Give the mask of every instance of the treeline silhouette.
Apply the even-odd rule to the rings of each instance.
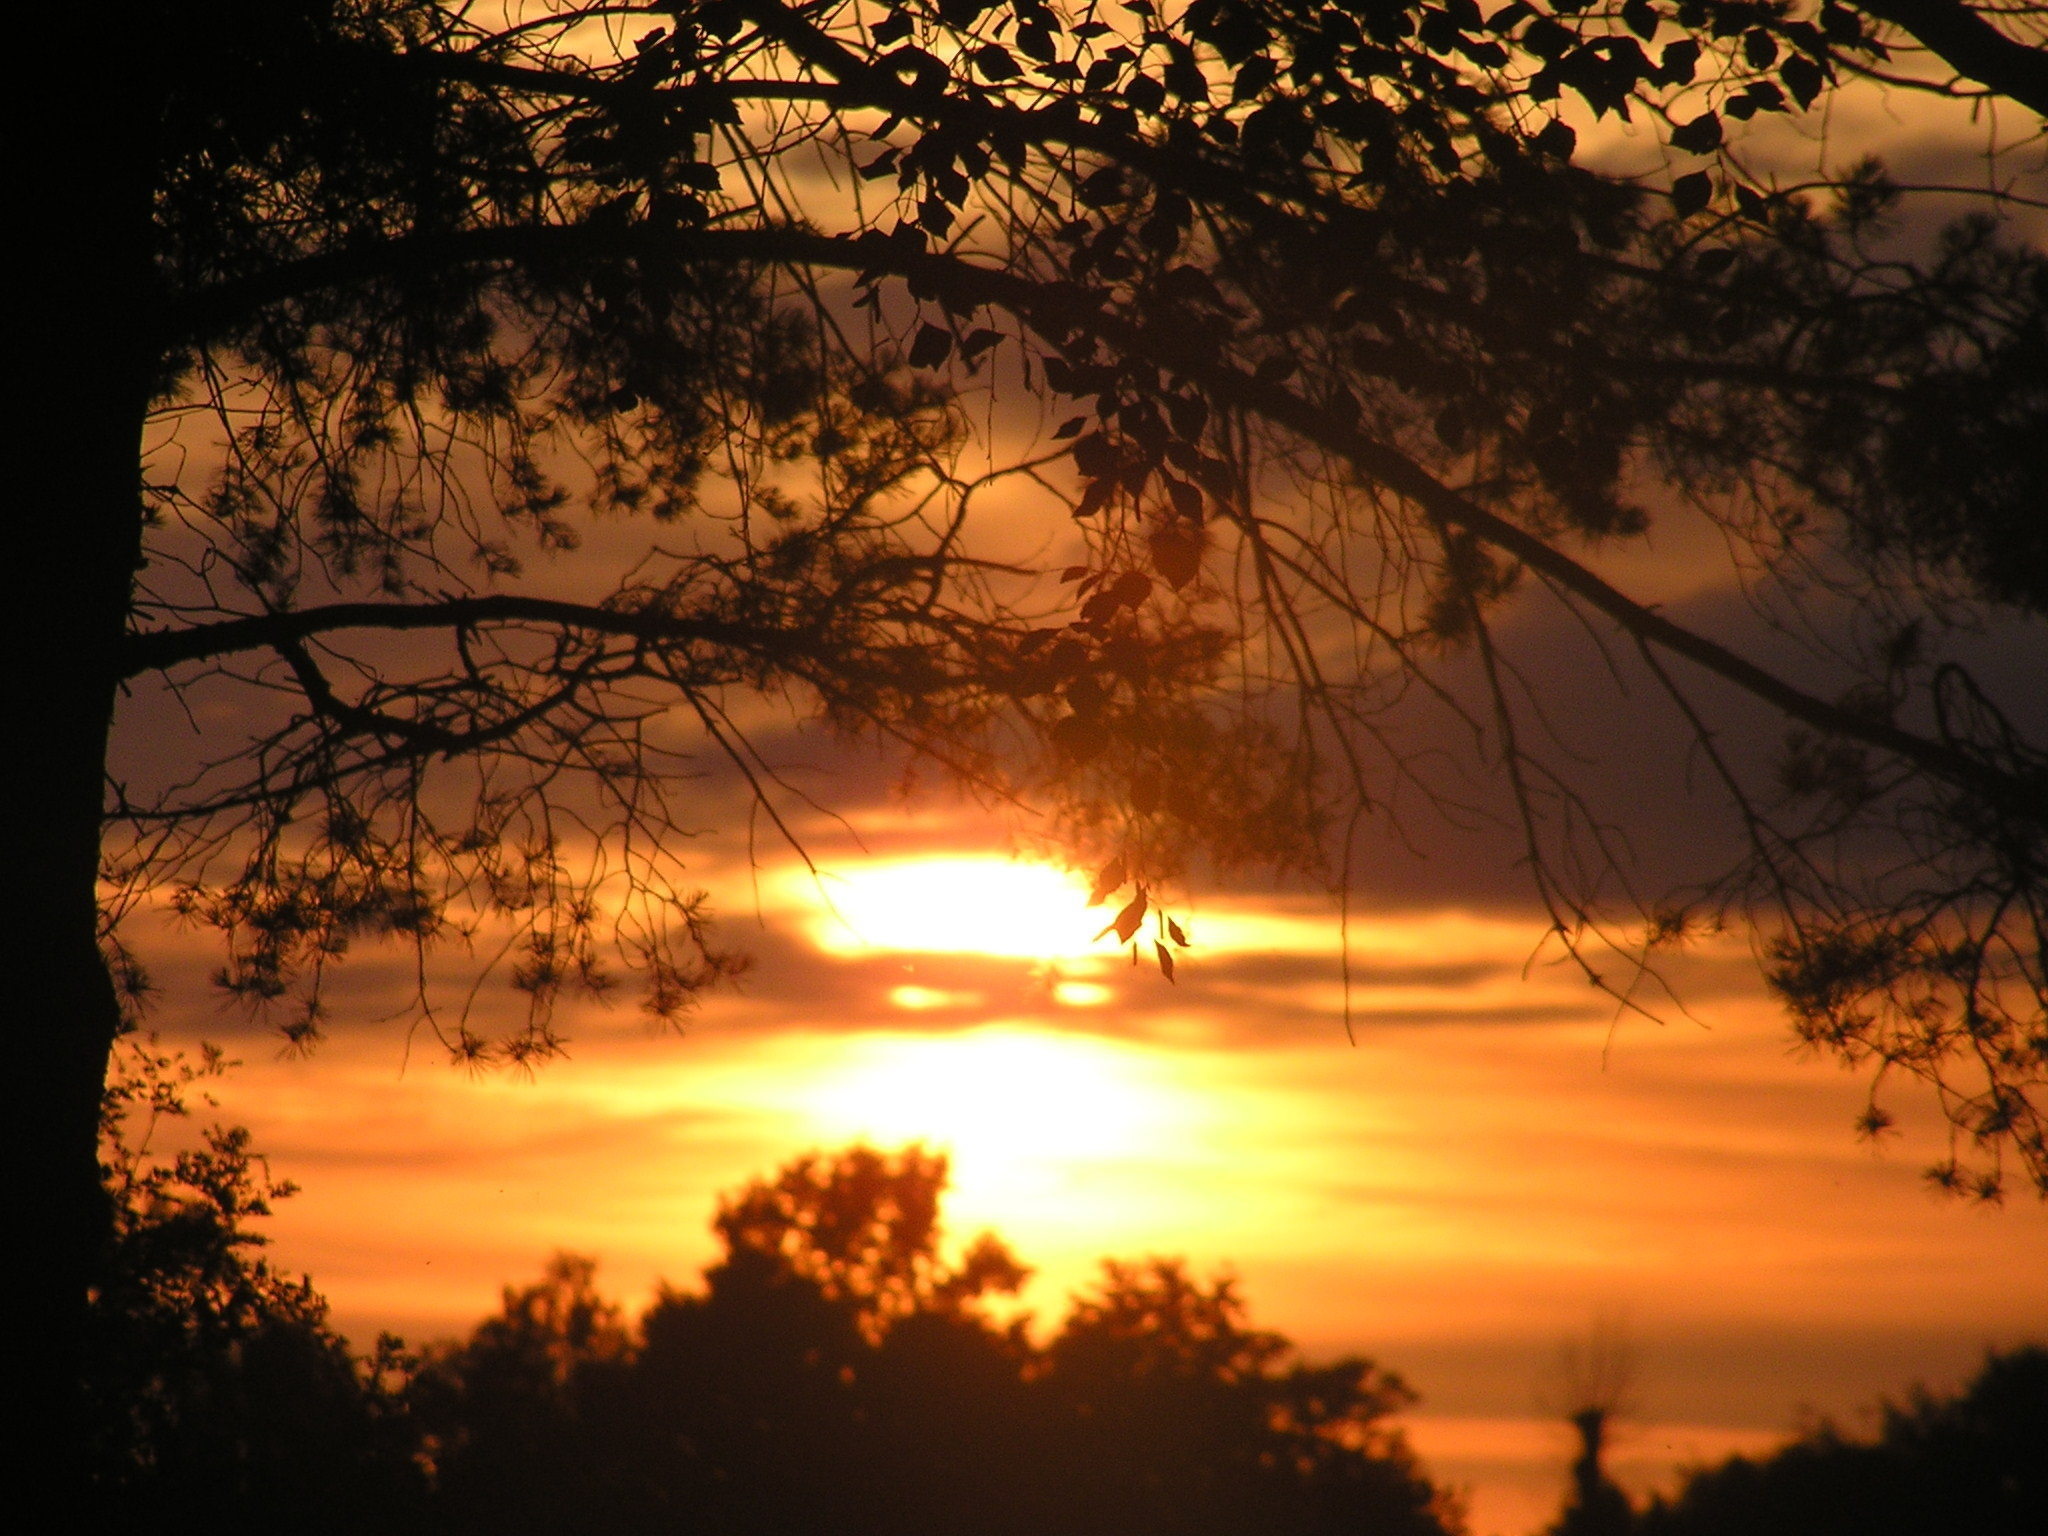
[[[1413,1398],[1397,1377],[1360,1358],[1310,1365],[1278,1334],[1252,1327],[1230,1280],[1199,1280],[1174,1260],[1110,1263],[1043,1344],[994,1308],[1027,1274],[999,1239],[985,1235],[948,1263],[940,1246],[946,1158],[913,1146],[894,1155],[863,1147],[804,1158],[722,1201],[714,1225],[723,1251],[695,1289],[665,1288],[637,1321],[598,1293],[592,1260],[561,1255],[464,1341],[409,1354],[387,1339],[367,1361],[352,1360],[315,1291],[272,1270],[249,1223],[281,1192],[240,1131],[217,1131],[174,1161],[152,1163],[121,1112],[162,1115],[195,1073],[147,1054],[111,1108],[106,1170],[117,1216],[95,1312],[94,1366],[87,1396],[98,1430],[98,1524],[309,1532],[646,1533],[892,1533],[1386,1532],[1388,1536],[1444,1536],[1461,1528],[1456,1504],[1422,1474],[1391,1418]]]
[[[948,1263],[940,1245],[946,1158],[919,1148],[813,1154],[721,1201],[714,1225],[723,1252],[694,1289],[665,1288],[637,1320],[597,1290],[593,1260],[561,1254],[464,1340],[411,1353],[388,1337],[367,1357],[352,1356],[315,1289],[272,1268],[251,1225],[283,1193],[242,1130],[213,1130],[176,1158],[147,1152],[153,1123],[181,1113],[196,1080],[221,1068],[139,1050],[109,1096],[103,1167],[114,1220],[94,1300],[93,1351],[81,1400],[94,1428],[94,1504],[78,1527],[516,1536],[706,1532],[726,1536],[922,1536],[935,1533],[1449,1536],[1464,1529],[1457,1501],[1424,1476],[1393,1420],[1414,1398],[1398,1377],[1361,1358],[1310,1364],[1281,1335],[1252,1327],[1230,1280],[1201,1281],[1177,1261],[1110,1262],[1042,1344],[995,1305],[1027,1276],[1001,1240],[985,1235]],[[1555,1531],[1574,1536],[1887,1536],[1894,1532],[2037,1536],[2048,1523],[2048,1350],[1996,1354],[1962,1394],[1890,1408],[1874,1441],[1820,1428],[1773,1456],[1696,1471],[1675,1496],[1635,1510],[1602,1469],[1600,1436],[1589,1437]]]

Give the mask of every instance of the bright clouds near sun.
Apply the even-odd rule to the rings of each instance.
[[[987,1027],[945,1035],[864,1035],[851,1042],[837,1070],[814,1079],[800,1094],[802,1112],[824,1141],[864,1140],[883,1146],[918,1140],[953,1153],[960,1178],[1024,1157],[1067,1163],[1138,1155],[1187,1118],[1191,1107],[1143,1052],[1098,1038],[1011,1027]]]
[[[804,871],[789,872],[780,881],[782,897],[805,912],[804,925],[814,945],[831,955],[883,950],[918,953],[965,953],[1048,961],[1081,959],[1098,950],[1092,938],[1104,924],[1098,909],[1089,908],[1087,883],[1081,876],[1047,865],[984,855],[942,856],[837,864],[815,877]]]

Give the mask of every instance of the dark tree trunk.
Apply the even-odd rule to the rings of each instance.
[[[95,1148],[103,1074],[122,1011],[98,943],[98,872],[106,752],[140,539],[139,440],[153,370],[149,337],[151,128],[136,17],[122,6],[84,25],[76,15],[44,17],[20,55],[64,72],[66,82],[16,146],[25,175],[9,200],[18,214],[16,250],[35,264],[15,292],[7,553],[16,626],[7,704],[14,790],[6,1041],[11,1078],[15,1272],[22,1290],[9,1374],[20,1473],[9,1495],[15,1509],[74,1509],[85,1467],[76,1392],[88,1290],[108,1225]]]

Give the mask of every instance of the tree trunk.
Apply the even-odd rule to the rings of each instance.
[[[98,942],[98,875],[106,752],[141,533],[138,444],[153,371],[149,337],[151,135],[136,17],[118,5],[113,16],[43,18],[22,56],[67,67],[67,82],[18,147],[26,185],[11,197],[34,276],[16,286],[7,539],[15,630],[7,695],[14,791],[6,1044],[13,1085],[11,1195],[23,1207],[13,1229],[23,1303],[17,1313],[9,1375],[19,1472],[9,1498],[15,1509],[77,1509],[85,1467],[77,1388],[89,1288],[108,1225],[96,1158],[102,1080],[122,1011]]]

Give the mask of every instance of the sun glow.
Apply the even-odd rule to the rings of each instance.
[[[1087,884],[1081,876],[1049,866],[994,857],[962,855],[879,861],[834,868],[819,881],[799,873],[784,880],[785,894],[807,912],[810,937],[824,951],[841,954],[883,950],[922,953],[969,953],[1030,959],[1073,960],[1099,951],[1092,939],[1105,920],[1100,909],[1089,909]]]
[[[990,1026],[947,1036],[881,1034],[857,1041],[846,1062],[806,1093],[802,1110],[826,1142],[859,1138],[888,1146],[916,1140],[950,1151],[962,1165],[1036,1159],[1083,1160],[1139,1154],[1185,1110],[1170,1087],[1151,1078],[1139,1053],[1110,1042],[1016,1027]]]

